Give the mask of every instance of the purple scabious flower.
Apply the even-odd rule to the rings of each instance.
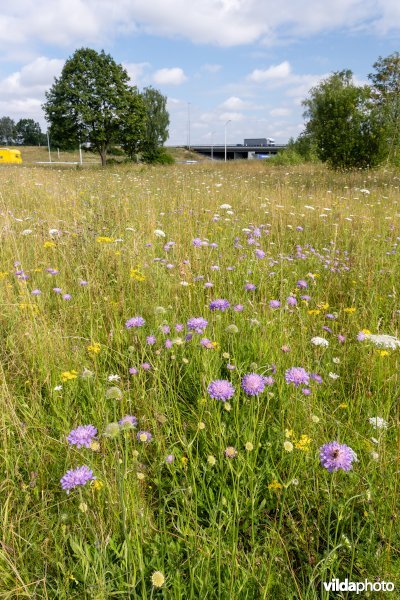
[[[203,338],[200,340],[200,344],[204,347],[208,349],[214,349],[214,348],[213,344],[211,340],[207,338]]]
[[[33,290],[32,290],[31,294],[34,295],[38,296],[39,295],[41,294],[41,290],[39,289],[35,289]]]
[[[122,427],[127,428],[134,427],[137,425],[138,421],[136,417],[132,415],[127,415],[125,416],[117,422]]]
[[[302,294],[301,299],[307,302],[311,300],[311,296],[307,295],[303,295]]]
[[[300,385],[308,385],[310,377],[308,373],[304,368],[300,367],[292,367],[287,369],[285,373],[285,379],[287,383],[293,383],[297,387]]]
[[[270,308],[275,309],[279,308],[281,305],[280,301],[278,300],[271,300],[269,303]]]
[[[199,238],[194,238],[192,241],[192,245],[195,247],[201,247],[202,245],[202,240]]]
[[[173,343],[172,340],[168,339],[165,342],[165,348],[167,349],[171,349],[173,347]]]
[[[138,369],[134,367],[130,367],[132,368],[129,368],[129,373],[132,375],[137,375],[138,373]]]
[[[145,320],[140,316],[136,316],[129,319],[125,322],[125,327],[129,329],[130,328],[132,328],[141,327],[145,325]]]
[[[245,283],[245,290],[248,291],[255,291],[256,289],[256,285],[251,283],[247,283],[246,285]]]
[[[145,443],[149,443],[152,439],[153,437],[151,433],[146,431],[139,431],[136,436],[138,441]]]
[[[264,251],[260,249],[256,249],[255,252],[256,257],[259,259],[263,259],[265,257],[265,253]]]
[[[234,309],[234,311],[238,312],[242,312],[244,310],[244,306],[241,304],[237,304],[233,307]]]
[[[52,288],[54,292],[59,294],[62,293],[62,289],[58,287],[53,287],[55,288]]]
[[[187,322],[187,326],[189,330],[193,330],[197,333],[203,333],[204,329],[206,328],[208,324],[207,320],[201,317],[191,317]]]
[[[338,334],[337,338],[339,342],[343,344],[345,342],[346,338],[344,335],[340,334]]]
[[[170,332],[170,327],[167,325],[162,325],[161,328],[162,333],[167,334],[171,333]]]
[[[70,490],[78,486],[84,486],[89,480],[95,479],[93,475],[93,471],[84,465],[72,470],[67,471],[67,473],[62,477],[60,481],[62,489],[66,490],[67,494],[69,494]]]
[[[256,373],[245,374],[242,380],[241,385],[246,394],[251,396],[255,396],[263,392],[266,384],[264,377]]]
[[[338,443],[337,440],[323,445],[320,449],[320,461],[322,466],[330,472],[338,471],[340,469],[346,471],[350,471],[352,468],[352,462],[357,461],[357,457],[354,451],[347,445]]]
[[[175,458],[176,457],[172,454],[170,454],[166,456],[165,461],[168,464],[172,464],[174,462]]]
[[[303,280],[298,280],[296,284],[299,289],[306,289],[308,288],[308,284],[307,281]]]
[[[224,299],[217,299],[210,302],[209,307],[211,311],[217,310],[224,311],[230,307],[230,304],[228,300]]]
[[[65,293],[67,294],[63,294],[62,298],[65,300],[69,301],[72,297],[71,294]]]
[[[79,448],[84,447],[89,448],[93,439],[97,434],[97,430],[94,426],[90,425],[86,425],[82,426],[79,426],[75,429],[71,431],[67,437],[68,443],[71,445],[75,445]]]
[[[319,374],[313,373],[310,376],[311,379],[315,381],[319,384],[322,383],[322,378]]]
[[[273,385],[275,381],[273,377],[271,376],[268,376],[264,377],[264,383],[269,386]]]
[[[235,389],[231,383],[227,380],[213,380],[209,385],[207,389],[208,393],[211,398],[220,400],[224,402],[229,399],[232,398],[235,392]]]
[[[184,325],[179,323],[175,325],[175,330],[178,332],[182,332],[184,328]]]
[[[147,345],[154,345],[156,342],[156,337],[153,335],[151,335],[146,337],[146,341]]]
[[[288,296],[286,301],[288,306],[293,307],[297,305],[297,299],[293,296]]]
[[[80,280],[79,283],[79,285],[83,286],[87,286],[88,285],[88,281],[84,280]]]
[[[145,362],[141,364],[141,368],[146,371],[152,370],[150,369],[152,368],[150,363],[146,362]]]

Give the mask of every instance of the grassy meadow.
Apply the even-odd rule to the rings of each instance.
[[[356,597],[351,593],[326,592],[323,581],[391,581],[400,589],[399,441],[400,209],[400,173],[391,170],[338,174],[319,166],[281,167],[246,161],[160,167],[119,165],[106,168],[2,167],[0,171],[0,392],[1,396],[0,565],[0,599],[71,599],[322,600]],[[329,471],[320,459],[320,448],[334,440],[351,448],[351,468]],[[87,479],[61,478],[81,466]],[[249,389],[249,373],[260,387]],[[383,596],[399,598],[400,590]]]

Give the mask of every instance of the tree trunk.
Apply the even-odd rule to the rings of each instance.
[[[107,153],[106,148],[104,148],[99,151],[100,155],[102,167],[106,166],[107,157]]]

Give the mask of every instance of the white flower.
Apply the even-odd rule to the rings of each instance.
[[[108,376],[108,381],[112,382],[113,381],[118,381],[120,380],[120,376],[117,374],[112,374]]]
[[[27,236],[25,235],[30,235],[33,231],[30,229],[26,229],[22,231],[21,234],[22,235]]]
[[[330,378],[334,380],[338,379],[339,377],[339,375],[335,373],[331,372],[330,371],[329,376]]]
[[[52,236],[57,236],[61,235],[61,232],[57,229],[49,229],[49,235]]]
[[[373,343],[376,347],[394,350],[398,347],[400,347],[400,340],[393,336],[384,334],[367,334],[367,339]]]
[[[232,208],[231,205],[227,204],[221,204],[219,208],[223,209],[228,210]]]
[[[333,359],[332,357],[332,362],[335,364],[340,364],[340,358],[336,357],[334,357]]]
[[[186,281],[182,281],[181,280],[180,285],[185,286],[183,287],[189,286],[189,283]]]
[[[329,346],[329,344],[328,340],[322,337],[320,337],[316,336],[311,339],[311,343],[316,346],[327,347]]]
[[[374,452],[369,453],[371,454],[371,458],[374,460],[378,460],[379,459],[379,455],[378,453],[373,451]]]
[[[166,235],[162,230],[158,229],[156,229],[155,231],[154,229],[154,234],[158,237],[166,237]]]
[[[369,418],[369,423],[374,426],[375,429],[387,429],[388,427],[388,422],[381,417],[376,416],[378,417],[373,417]]]
[[[62,385],[58,385],[54,387],[54,391],[61,391],[62,389]]]

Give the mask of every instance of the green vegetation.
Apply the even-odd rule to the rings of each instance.
[[[399,171],[334,172],[322,165],[282,166],[269,170],[258,160],[162,167],[130,164],[75,171],[27,166],[1,168],[0,221],[2,236],[0,259],[0,387],[1,409],[0,595],[2,599],[97,600],[118,599],[329,600],[337,595],[325,591],[323,583],[335,578],[353,581],[393,581],[398,587],[400,570],[398,413],[400,350],[397,345],[399,317]],[[320,464],[320,446],[337,439],[358,454],[350,471],[329,472]],[[69,470],[86,465],[95,478],[67,493],[59,482]],[[73,429],[91,424],[99,431],[88,447],[69,444],[66,438]],[[227,403],[211,397],[207,386],[217,379],[229,380],[236,390]],[[243,376],[251,372],[270,379],[261,393],[251,396],[241,386]],[[296,366],[322,378],[297,387],[286,381],[286,372]],[[208,321],[202,333],[188,330],[190,317],[202,317]],[[220,298],[230,302],[226,310],[210,310],[210,301]],[[137,417],[135,428],[116,424],[126,415]],[[141,315],[144,326],[127,328],[125,322]],[[386,343],[376,347],[369,334],[382,334]]]

